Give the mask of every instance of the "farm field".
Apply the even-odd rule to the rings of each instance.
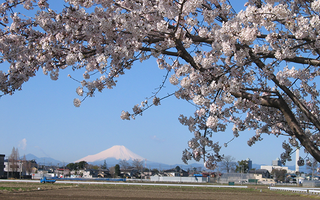
[[[57,199],[105,199],[133,199],[131,200],[146,199],[160,200],[171,199],[204,199],[225,200],[229,199],[242,200],[271,200],[269,199],[275,200],[316,199],[320,199],[317,195],[310,196],[305,194],[300,194],[288,192],[284,192],[270,191],[266,186],[262,187],[258,187],[252,186],[247,189],[231,188],[207,188],[179,187],[150,186],[104,185],[95,185],[83,184],[79,185],[75,184],[51,184],[29,183],[22,183],[6,182],[4,183],[0,183],[0,200],[19,199],[37,200],[44,199],[52,200]]]

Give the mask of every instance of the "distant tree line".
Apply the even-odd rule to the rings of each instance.
[[[86,169],[88,167],[88,163],[85,161],[79,161],[81,162],[71,163],[67,164],[66,167],[67,168],[71,170],[79,170]]]

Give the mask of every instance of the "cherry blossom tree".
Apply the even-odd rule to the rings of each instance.
[[[134,118],[150,107],[160,105],[161,101],[169,96],[192,102],[198,109],[191,117],[181,115],[179,119],[181,124],[187,126],[194,136],[188,143],[188,147],[183,153],[183,161],[203,159],[205,167],[213,169],[222,158],[219,152],[221,147],[212,135],[215,132],[224,132],[231,123],[234,137],[238,137],[241,132],[249,129],[257,131],[255,135],[248,140],[249,147],[262,139],[263,134],[278,136],[288,136],[288,141],[283,142],[284,151],[281,155],[282,162],[290,161],[292,152],[296,148],[303,147],[311,156],[320,162],[319,140],[320,136],[318,79],[320,74],[319,59],[320,0],[248,0],[243,11],[235,12],[229,0],[65,0],[64,9],[60,12],[52,10],[47,0],[5,0],[0,7],[0,60],[10,64],[9,70],[0,71],[0,89],[3,95],[12,94],[40,70],[54,80],[58,79],[59,71],[68,67],[83,72],[83,80],[79,80],[79,87],[75,90],[80,97],[74,99],[74,105],[78,107],[88,97],[92,97],[96,91],[102,92],[106,88],[110,89],[115,87],[119,76],[125,74],[136,62],[154,59],[159,68],[167,71],[166,80],[178,88],[174,93],[164,97],[156,93],[149,99],[134,106],[132,112],[122,111],[121,118],[127,120]],[[38,10],[34,16],[27,16],[14,10],[20,6],[27,10]]]

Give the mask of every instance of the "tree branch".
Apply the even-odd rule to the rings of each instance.
[[[254,95],[250,93],[244,91],[240,91],[238,92],[231,92],[232,95],[237,98],[241,98],[249,100],[254,103],[258,104],[262,106],[272,107],[275,108],[279,108],[280,106],[280,102],[278,98],[272,98],[265,96],[259,97],[259,102],[253,102]]]
[[[290,89],[283,85],[277,80],[276,76],[272,74],[273,75],[270,75],[271,80],[288,95],[289,98],[293,101],[295,105],[297,105],[306,116],[317,128],[320,132],[320,123],[318,120],[308,109],[293,93]],[[265,64],[258,58],[256,58],[252,51],[249,51],[249,53],[255,64],[262,70],[265,68]]]
[[[194,68],[202,72],[205,70],[201,67],[201,65],[195,62],[193,58],[185,48],[184,48],[182,43],[181,40],[177,39],[175,39],[176,49],[178,50],[179,54],[180,57],[182,58]]]
[[[287,103],[281,96],[282,95],[278,95],[277,104],[276,104],[278,109],[282,112],[289,126],[293,133],[296,137],[312,156],[318,160],[320,160],[320,152],[318,148],[307,136],[304,132],[291,109],[289,107]],[[294,102],[312,123],[316,126],[319,131],[320,129],[320,124],[317,118],[313,115],[311,113],[299,99],[286,87],[280,84],[276,78],[273,74],[271,75],[270,76],[271,80],[280,88],[284,91],[287,96]],[[257,66],[262,70],[265,68],[265,64],[258,58],[256,58],[252,52],[253,51],[249,51],[249,53],[252,59]]]
[[[177,52],[173,52],[165,50],[160,50],[154,49],[147,47],[142,47],[138,50],[145,51],[152,52],[152,51],[166,55],[169,55],[179,57],[180,54]]]
[[[294,63],[305,64],[315,66],[320,66],[320,60],[310,58],[300,57],[295,57],[293,58],[286,58],[282,59],[288,62],[292,62]],[[264,58],[275,58],[275,51],[273,51],[267,54],[259,53],[257,54],[260,55],[261,55],[263,59]]]

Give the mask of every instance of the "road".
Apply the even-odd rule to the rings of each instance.
[[[247,188],[247,186],[226,185],[211,185],[193,184],[189,184],[169,183],[142,183],[122,182],[117,182],[97,181],[65,181],[67,180],[61,181],[57,180],[56,183],[65,184],[101,184],[120,185],[129,185],[148,186],[158,186],[173,187],[171,186],[178,187],[201,187],[224,188]],[[40,181],[38,180],[12,180],[0,179],[0,182],[16,182],[35,183],[40,183]]]

